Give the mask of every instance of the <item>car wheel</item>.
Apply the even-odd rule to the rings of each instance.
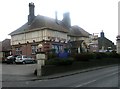
[[[26,62],[24,61],[21,63],[26,64]]]
[[[7,64],[10,64],[8,61]]]
[[[37,63],[35,59],[33,62],[34,64]]]
[[[36,61],[32,61],[33,65],[35,62]]]
[[[13,61],[12,64],[15,64],[15,61]]]

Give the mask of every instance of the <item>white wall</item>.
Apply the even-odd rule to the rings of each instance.
[[[66,39],[67,41],[67,33],[61,32],[50,30],[45,29],[47,30],[44,32],[46,32],[46,36],[49,37],[54,37],[62,39]]]
[[[43,30],[38,30],[40,31],[37,31],[26,33],[21,34],[17,35],[11,36],[11,45],[15,45],[19,43],[21,43],[22,44],[28,42],[26,41],[31,42],[33,42],[34,39],[37,43],[37,41],[41,41],[43,36]]]
[[[34,39],[36,42],[40,41],[44,40],[42,39],[48,40],[48,37],[53,37],[61,39],[66,39],[67,41],[67,33],[60,32],[47,29],[43,29],[45,30],[39,30],[32,32],[25,33],[17,35],[11,36],[11,45],[16,45],[20,43],[23,44],[23,43],[27,43],[27,41],[31,43],[31,41],[32,43]]]
[[[84,40],[86,42],[84,43],[88,43],[86,44],[90,43],[90,38],[82,37],[78,37],[68,36],[68,41],[70,38],[71,41],[75,41]]]

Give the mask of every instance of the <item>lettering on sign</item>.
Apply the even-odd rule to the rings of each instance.
[[[43,59],[45,59],[45,57],[46,59],[45,54],[37,54],[36,57],[38,60]]]

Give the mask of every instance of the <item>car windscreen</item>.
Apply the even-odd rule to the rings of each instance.
[[[17,56],[17,58],[22,58],[22,56]]]
[[[27,56],[23,56],[23,58],[27,58]]]
[[[33,58],[30,56],[28,56],[28,58]]]

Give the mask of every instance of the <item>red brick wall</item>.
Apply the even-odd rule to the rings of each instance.
[[[30,56],[31,54],[31,44],[26,44],[28,45],[24,44],[20,44],[22,45],[16,45],[12,47],[12,52],[15,56],[16,52],[16,48],[19,47],[21,48],[22,54],[22,55],[26,55]]]
[[[26,48],[27,48],[25,44],[21,46],[21,50],[23,55],[26,55],[26,51],[27,53]]]
[[[43,43],[43,50],[45,51],[49,51],[50,49],[50,42],[45,42],[47,43]]]
[[[12,51],[13,55],[16,55],[16,47],[20,47],[22,52],[22,56],[23,55],[31,56],[35,58],[36,56],[36,54],[32,54],[32,50],[31,45],[32,47],[33,43],[29,43],[27,44],[21,44],[13,46],[12,47]],[[52,46],[51,45],[55,42],[45,42],[47,43],[43,42],[42,45],[43,43],[43,51],[47,51],[50,50]],[[64,43],[56,43],[54,44],[59,44],[63,45],[63,49],[64,49],[66,44]],[[38,42],[37,44],[39,44]]]

